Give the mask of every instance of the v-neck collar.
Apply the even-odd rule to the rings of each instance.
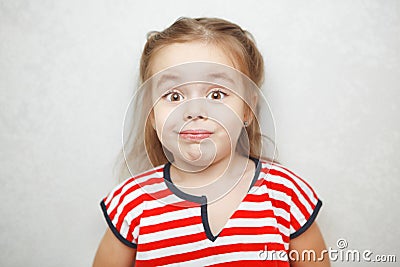
[[[167,162],[164,166],[163,172],[164,176],[164,180],[167,187],[177,196],[182,199],[193,202],[201,204],[206,204],[207,202],[206,196],[198,196],[194,195],[184,192],[177,187],[172,181],[170,175],[170,171],[171,163]],[[259,175],[261,168],[261,163],[259,159],[253,157],[249,157],[255,164],[255,173],[248,191],[249,192],[256,182],[259,176]]]
[[[218,234],[214,236],[211,230],[208,217],[207,202],[207,198],[205,195],[199,196],[193,195],[182,191],[177,187],[175,185],[172,181],[170,175],[170,171],[171,163],[169,162],[164,165],[164,180],[167,187],[177,196],[182,199],[193,202],[201,204],[201,214],[202,222],[204,229],[206,235],[208,239],[214,242],[223,230],[237,210],[240,206],[240,204],[228,219],[225,225]],[[261,168],[261,161],[255,158],[251,157],[250,158],[255,164],[255,172],[250,186],[248,192],[252,189],[257,180],[258,180]],[[242,201],[247,197],[247,193],[246,195]]]

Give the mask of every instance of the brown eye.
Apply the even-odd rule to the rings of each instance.
[[[179,101],[183,100],[183,96],[180,93],[176,92],[171,92],[169,93],[164,96],[168,101],[172,102]]]
[[[214,90],[210,92],[207,96],[208,99],[215,100],[220,100],[224,98],[227,94],[219,90]]]

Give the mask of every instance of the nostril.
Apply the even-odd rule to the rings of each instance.
[[[195,115],[195,116],[187,114],[187,115],[184,116],[186,120],[195,120],[199,119],[203,120],[207,119],[207,116],[206,115],[202,115],[198,114],[200,115]]]

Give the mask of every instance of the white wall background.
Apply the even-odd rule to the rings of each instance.
[[[164,29],[180,16],[217,16],[233,21],[253,33],[266,60],[267,81],[265,86],[277,123],[277,140],[281,161],[308,180],[316,189],[324,203],[318,220],[328,245],[335,249],[338,238],[346,238],[350,249],[370,249],[376,254],[395,254],[400,262],[399,246],[400,136],[399,113],[400,79],[400,1],[343,1],[210,1],[56,1],[0,0],[0,179],[1,183],[0,266],[89,266],[106,226],[98,202],[117,182],[112,175],[112,167],[121,142],[122,123],[124,112],[136,82],[139,58],[148,31]],[[359,263],[338,261],[332,266],[395,266],[395,264]]]

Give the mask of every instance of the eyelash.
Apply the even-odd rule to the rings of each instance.
[[[165,98],[170,102],[174,102],[176,101],[172,101],[170,98],[174,93],[178,94],[183,98],[182,94],[180,92],[173,90],[171,90],[169,91],[161,97],[164,98]]]
[[[214,93],[218,93],[222,95],[221,100],[225,97],[229,95],[228,94],[224,92],[220,89],[218,89],[210,91],[207,95],[207,97],[208,99],[208,96],[214,94]],[[210,99],[213,100],[220,100],[218,99]]]
[[[214,89],[209,92],[206,96],[207,99],[214,100],[221,100],[225,97],[229,95],[223,91],[222,90],[218,88],[219,89]],[[174,93],[178,94],[182,99],[184,97],[179,91],[175,90],[170,90],[162,96],[162,98],[166,98],[169,102],[173,102],[180,101],[183,99],[173,101],[171,98]],[[223,96],[219,99],[215,99],[209,98],[207,97],[215,93],[218,93],[222,95]]]

